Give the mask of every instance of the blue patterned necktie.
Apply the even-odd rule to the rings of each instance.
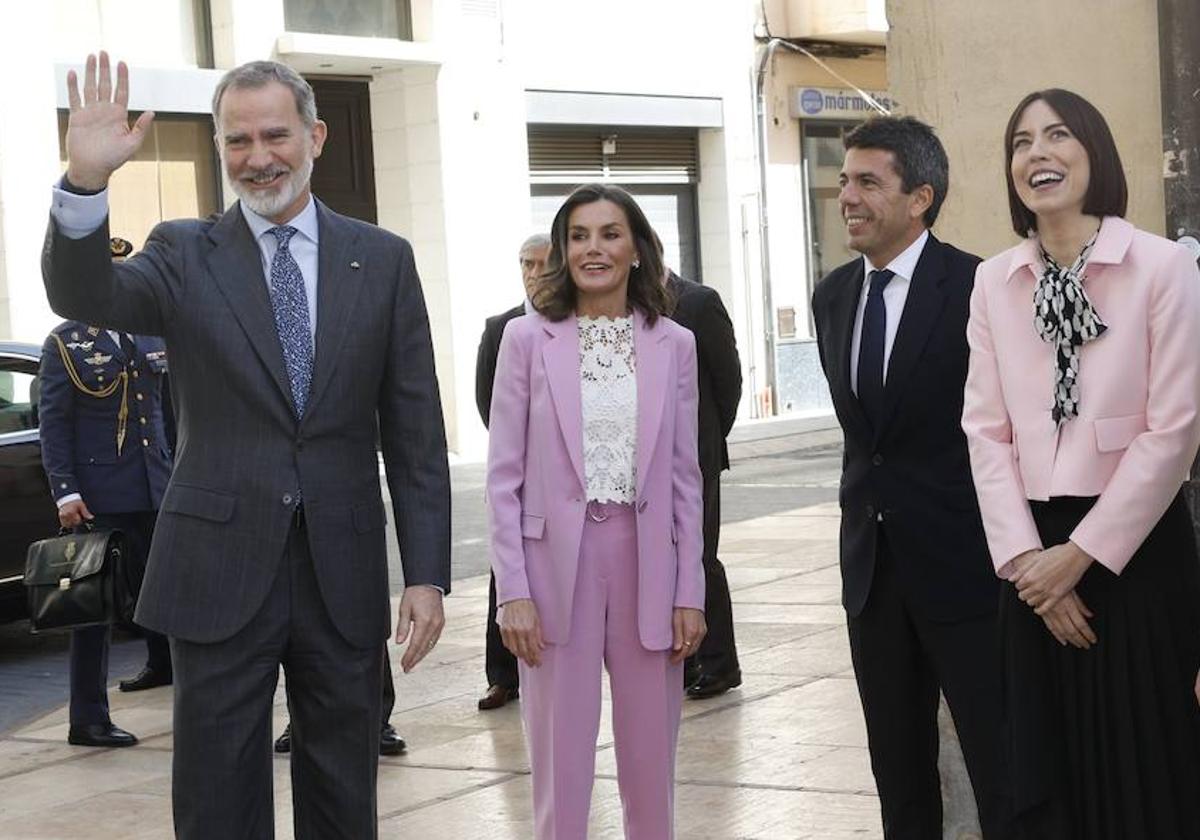
[[[277,238],[278,248],[270,265],[270,292],[273,311],[290,383],[296,416],[301,417],[310,388],[313,365],[313,346],[307,298],[303,277],[298,264],[289,249],[289,242],[298,230],[290,226],[276,226],[267,231]]]
[[[885,341],[887,317],[883,291],[895,274],[887,269],[871,271],[869,289],[862,324],[857,371],[857,396],[874,429],[878,431],[883,405]]]

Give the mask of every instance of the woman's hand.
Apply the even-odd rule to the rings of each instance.
[[[669,661],[673,664],[679,664],[687,657],[696,654],[702,639],[706,636],[707,628],[703,611],[698,609],[677,607],[673,611],[673,637],[672,654]]]
[[[1008,563],[1003,571],[1005,579],[1014,583],[1020,577],[1036,562],[1037,556],[1041,553],[1041,549],[1033,549],[1016,556]]]
[[[1070,644],[1080,649],[1088,649],[1099,640],[1086,620],[1094,616],[1075,591],[1071,591],[1043,613],[1042,618],[1048,628],[1061,645]],[[1200,691],[1200,681],[1197,689]]]
[[[1069,541],[1040,552],[1026,570],[1018,575],[1014,580],[1020,599],[1034,609],[1037,614],[1044,617],[1057,603],[1073,590],[1094,559],[1073,543]]]
[[[501,606],[498,622],[503,643],[510,652],[531,667],[539,667],[541,660],[541,653],[545,647],[537,609],[531,598],[510,600]]]

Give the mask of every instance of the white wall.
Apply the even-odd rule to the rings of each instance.
[[[200,0],[52,0],[53,20],[53,37],[47,43],[58,61],[75,62],[88,53],[102,48],[134,65],[153,67],[197,66],[197,38],[193,5]],[[39,3],[22,3],[22,30],[25,15]],[[270,5],[263,0],[256,0],[263,5]]]
[[[41,343],[51,328],[61,320],[49,310],[41,278],[40,257],[46,228],[51,186],[59,175],[57,113],[56,109],[54,63],[47,47],[54,39],[54,9],[46,4],[30,4],[22,8],[20,26],[0,26],[0,68],[9,83],[0,87],[0,113],[7,115],[0,122],[0,338]]]

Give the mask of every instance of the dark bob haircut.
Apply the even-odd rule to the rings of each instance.
[[[903,192],[908,195],[921,186],[928,184],[933,190],[933,200],[922,217],[927,228],[933,227],[948,192],[949,180],[949,162],[943,146],[931,127],[912,117],[876,116],[857,126],[843,138],[844,149],[877,149],[892,152],[894,160],[894,168],[901,181]]]
[[[1078,94],[1062,89],[1047,89],[1030,93],[1021,100],[1010,117],[1004,134],[1005,156],[1005,175],[1013,230],[1024,239],[1037,229],[1037,217],[1019,199],[1012,176],[1013,143],[1018,124],[1026,109],[1035,101],[1042,100],[1054,111],[1086,151],[1089,160],[1090,178],[1082,209],[1084,215],[1124,217],[1127,209],[1128,193],[1126,178],[1115,142],[1107,122],[1095,106]]]
[[[567,258],[570,215],[576,207],[600,201],[609,201],[621,208],[627,219],[640,265],[630,270],[627,291],[628,302],[641,312],[648,324],[654,324],[658,316],[668,314],[672,308],[671,296],[665,284],[665,270],[660,239],[650,225],[644,213],[629,193],[618,186],[594,183],[578,187],[569,195],[557,212],[551,227],[551,250],[544,273],[539,278],[531,300],[535,309],[551,320],[559,321],[576,312],[577,290],[571,276]]]

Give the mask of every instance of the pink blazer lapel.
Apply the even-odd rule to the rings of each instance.
[[[575,317],[570,316],[558,322],[545,320],[543,326],[551,337],[542,347],[542,358],[556,415],[565,444],[581,487],[587,488],[583,462],[582,407],[580,376],[578,325]]]
[[[655,329],[648,326],[643,315],[636,308],[633,314],[637,389],[637,488],[639,496],[644,487],[659,429],[664,406],[667,396],[666,389],[671,347],[663,343],[667,336],[667,330]]]

